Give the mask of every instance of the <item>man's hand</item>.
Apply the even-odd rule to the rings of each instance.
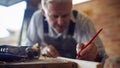
[[[60,56],[60,55],[57,50],[56,50],[54,46],[50,45],[46,46],[42,46],[40,47],[41,55],[49,57],[56,57]]]
[[[76,58],[82,60],[95,61],[96,60],[97,52],[97,48],[95,44],[93,43],[91,43],[91,44],[80,52],[80,57],[78,57]],[[86,45],[84,44],[79,44],[81,43],[77,44],[77,45],[76,49],[77,53],[78,54],[82,47]]]

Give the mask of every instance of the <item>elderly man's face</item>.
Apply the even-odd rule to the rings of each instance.
[[[69,2],[65,2],[63,3],[56,3],[48,4],[46,5],[47,9],[47,13],[46,11],[45,14],[44,14],[48,22],[48,23],[56,32],[61,33],[67,28],[69,21],[70,23],[71,14],[72,4]]]

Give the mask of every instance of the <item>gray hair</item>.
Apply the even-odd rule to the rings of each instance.
[[[54,2],[71,2],[72,4],[72,0],[41,0],[41,8],[45,10],[46,10],[45,4],[47,3]]]

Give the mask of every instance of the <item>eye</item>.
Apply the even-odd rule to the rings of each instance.
[[[47,15],[52,19],[56,19],[60,16],[57,15]]]
[[[56,19],[60,16],[56,15],[50,15],[49,17],[52,19]]]
[[[55,19],[56,19],[60,16],[55,15],[51,16]]]
[[[66,18],[70,16],[69,14],[66,14],[61,17]]]

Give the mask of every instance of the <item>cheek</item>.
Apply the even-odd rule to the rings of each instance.
[[[57,23],[54,21],[50,19],[47,19],[48,24],[52,27],[56,27],[55,26]]]

